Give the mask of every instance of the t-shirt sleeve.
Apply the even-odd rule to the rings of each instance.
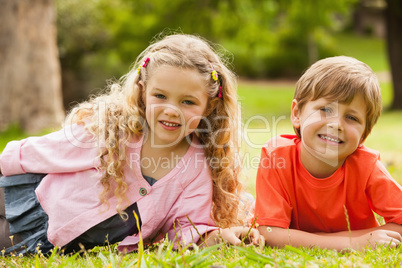
[[[383,217],[386,223],[391,223],[402,224],[402,187],[392,177],[382,163],[378,160],[376,163],[372,173],[371,173],[366,189],[366,194],[372,208],[374,212]]]
[[[255,215],[256,219],[255,221],[258,225],[271,226],[286,228],[290,227],[292,208],[289,198],[281,177],[285,173],[279,169],[287,167],[280,167],[275,165],[275,161],[276,154],[272,153],[265,147],[263,147],[256,180],[256,196]]]
[[[39,137],[31,137],[18,141],[9,142],[0,156],[0,164],[3,175],[8,176],[26,173],[54,173],[75,172],[88,169],[97,166],[96,161],[99,150],[97,140],[90,134],[86,131],[82,125],[70,125],[58,131]]]

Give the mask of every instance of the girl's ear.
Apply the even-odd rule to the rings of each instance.
[[[139,81],[138,84],[138,88],[140,92],[140,96],[143,103],[145,104],[146,97],[145,86],[143,81]]]
[[[221,100],[220,98],[216,97],[212,99],[213,100],[208,101],[208,104],[206,109],[203,115],[203,116],[207,117],[208,116],[214,111]]]
[[[291,121],[294,128],[299,129],[300,127],[300,111],[299,109],[297,100],[293,99],[291,107]]]

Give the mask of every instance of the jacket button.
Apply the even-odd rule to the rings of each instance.
[[[147,194],[147,190],[144,188],[140,188],[139,192],[141,196],[145,196]]]

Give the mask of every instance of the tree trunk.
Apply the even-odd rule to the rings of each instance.
[[[17,124],[25,131],[29,133],[35,133],[49,127],[60,126],[63,120],[64,112],[62,104],[60,66],[58,55],[56,31],[56,10],[53,0],[0,0],[0,128],[0,132],[12,124]]]
[[[387,44],[388,54],[391,70],[392,79],[394,96],[393,101],[391,105],[391,109],[402,109],[402,36],[401,32],[402,26],[402,0],[387,0],[387,7],[385,11],[386,24],[387,30]]]

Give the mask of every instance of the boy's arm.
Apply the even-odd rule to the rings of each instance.
[[[286,245],[290,245],[296,247],[317,247],[329,249],[334,249],[340,251],[346,249],[362,250],[368,247],[374,248],[378,245],[383,245],[395,247],[400,243],[402,239],[401,234],[393,230],[391,230],[397,226],[388,226],[384,225],[377,228],[348,232],[348,231],[336,233],[310,233],[293,229],[286,229],[278,227],[259,226],[258,230],[265,239],[266,244],[275,247],[282,247]],[[380,227],[384,227],[386,229],[380,229]]]
[[[402,225],[394,223],[388,223],[386,224],[372,229],[379,229],[393,231],[399,233],[402,237]]]
[[[344,231],[336,233],[316,233],[318,234],[328,236],[332,236],[336,235],[339,236],[343,235],[344,236],[354,236],[354,237],[363,235],[378,230],[382,230],[393,231],[399,233],[402,237],[402,225],[401,225],[394,223],[388,223],[383,225],[376,227],[366,229],[349,231]]]

